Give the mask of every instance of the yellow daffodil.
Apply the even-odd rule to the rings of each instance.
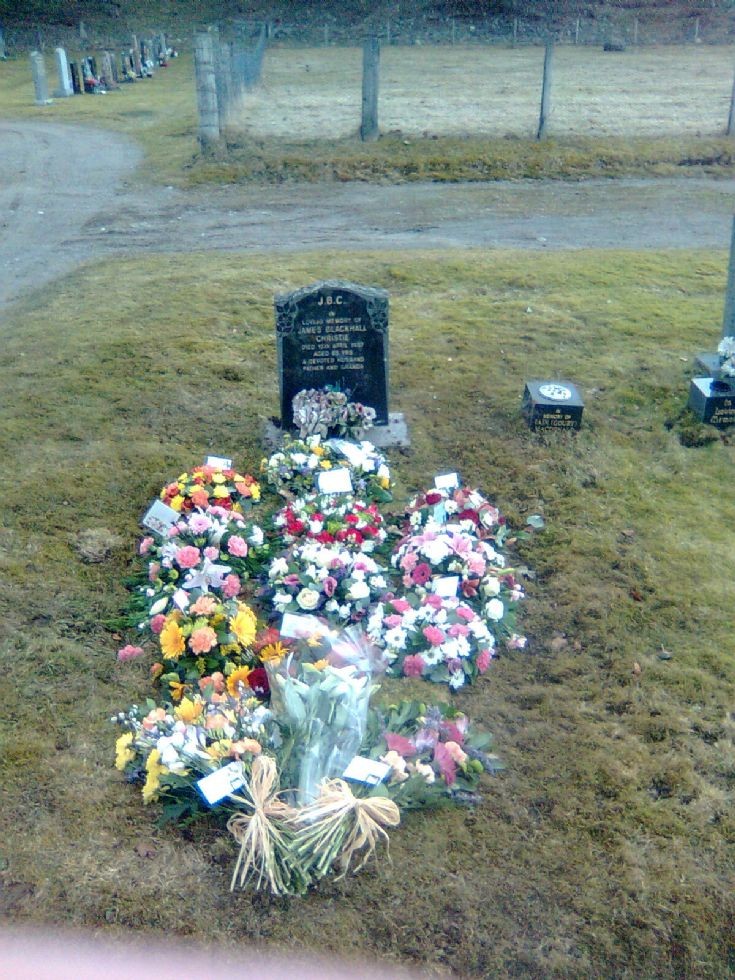
[[[169,683],[171,697],[173,702],[178,703],[182,698],[186,689],[186,684],[172,679]]]
[[[168,618],[160,634],[159,639],[160,644],[163,655],[166,659],[173,660],[178,659],[185,650],[185,641],[183,633],[178,623],[174,618]]]
[[[135,752],[131,747],[133,740],[133,733],[127,732],[122,735],[117,739],[115,747],[116,751],[116,756],[115,765],[118,770],[123,771],[127,763],[132,761],[135,757]]]
[[[255,639],[257,627],[257,622],[255,614],[251,608],[243,603],[239,603],[237,615],[230,620],[230,629],[242,646],[250,647]]]

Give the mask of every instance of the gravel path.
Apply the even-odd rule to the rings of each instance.
[[[82,127],[0,121],[0,310],[29,291],[67,273],[87,260],[115,255],[219,249],[228,251],[441,248],[468,247],[541,249],[727,247],[735,201],[735,180],[679,179],[463,184],[407,184],[396,186],[345,184],[221,187],[184,191],[164,186],[141,186],[133,176],[141,157],[136,144],[120,135]]]

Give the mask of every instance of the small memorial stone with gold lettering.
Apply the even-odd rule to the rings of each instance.
[[[522,410],[530,429],[537,431],[564,430],[578,430],[581,426],[584,403],[576,387],[568,381],[555,381],[536,380],[526,382],[523,399]]]
[[[292,400],[299,391],[333,386],[347,394],[350,401],[359,402],[376,410],[376,425],[387,425],[389,421],[388,404],[388,294],[384,290],[362,286],[339,280],[325,280],[293,292],[275,297],[276,326],[282,427],[290,427],[293,421]]]
[[[699,377],[691,380],[689,400],[689,406],[700,421],[720,428],[724,428],[735,424],[735,383],[725,380],[715,380],[710,377]]]

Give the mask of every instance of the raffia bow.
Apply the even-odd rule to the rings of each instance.
[[[234,890],[237,884],[242,888],[251,880],[259,890],[266,884],[274,895],[290,894],[294,889],[293,876],[288,857],[291,843],[284,824],[294,816],[294,810],[278,798],[279,788],[278,773],[275,761],[268,756],[259,756],[253,761],[250,780],[242,789],[242,795],[234,794],[230,797],[253,812],[236,814],[228,820],[227,828],[241,846],[229,889]]]
[[[366,851],[354,872],[359,871],[374,853],[380,840],[389,840],[385,827],[397,827],[400,822],[400,812],[393,800],[383,797],[357,798],[349,786],[342,778],[323,781],[317,800],[298,810],[292,818],[297,827],[294,844],[296,852],[302,861],[308,862],[309,871],[322,878],[338,857],[344,868],[339,878],[346,876],[353,858],[361,851]]]

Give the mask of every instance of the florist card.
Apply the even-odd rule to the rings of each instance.
[[[214,806],[224,798],[242,787],[246,783],[241,762],[235,761],[204,777],[196,782],[196,787],[209,806]]]
[[[434,480],[435,488],[440,489],[450,490],[460,487],[459,475],[455,472],[437,475]]]
[[[180,515],[177,511],[165,504],[159,500],[153,502],[140,521],[141,525],[148,528],[161,536],[165,536],[169,528],[173,526],[178,520]]]
[[[317,478],[317,485],[320,493],[324,494],[337,493],[353,493],[353,488],[350,471],[348,469],[340,467],[331,470],[327,470],[320,473]]]
[[[207,455],[204,465],[218,469],[227,470],[232,468],[233,464],[233,459],[214,455]]]

